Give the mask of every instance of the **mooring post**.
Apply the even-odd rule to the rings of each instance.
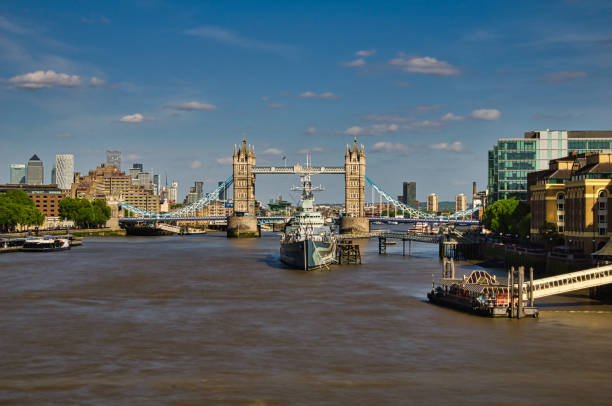
[[[520,266],[518,269],[518,296],[518,305],[517,318],[521,319],[520,318],[523,312],[524,303],[523,302],[523,294],[524,274],[524,270],[525,270],[524,266]]]
[[[403,251],[402,255],[405,256],[405,241],[406,240],[402,239],[402,243]]]
[[[534,271],[533,267],[530,267],[530,302],[529,306],[533,308],[534,306],[534,277]]]
[[[510,302],[511,314],[511,318],[514,318],[515,314],[514,299],[514,286],[515,272],[515,268],[511,266],[510,277],[510,296],[511,300]]]
[[[409,256],[412,256],[412,240],[409,240]]]
[[[455,264],[453,259],[451,257],[450,264],[450,278],[453,279],[455,278]]]

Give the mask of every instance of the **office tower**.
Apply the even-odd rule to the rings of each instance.
[[[67,190],[71,188],[74,178],[74,155],[70,154],[60,154],[56,156],[55,171],[55,181],[52,181],[52,183],[57,184],[58,188],[63,190]]]
[[[156,175],[153,175],[153,183],[154,193],[157,195],[159,195],[160,191],[160,177],[158,174],[154,174]]]
[[[403,182],[402,195],[402,202],[406,204],[411,207],[416,208],[416,182]]]
[[[426,205],[426,209],[429,211],[433,212],[437,212],[438,210],[438,198],[437,194],[433,193],[432,193],[427,196]]]
[[[10,172],[10,184],[24,184],[26,181],[26,164],[9,164]]]
[[[456,196],[455,201],[455,211],[458,212],[467,210],[467,199],[465,195],[464,194],[460,194]]]
[[[136,184],[142,186],[147,189],[151,189],[151,181],[150,174],[147,172],[141,172],[137,174]]]
[[[174,181],[173,181],[169,190],[168,195],[168,199],[170,203],[177,203],[178,199],[178,182]]]
[[[26,183],[32,185],[42,185],[44,182],[44,170],[43,163],[35,153],[28,162],[26,170]]]
[[[54,164],[51,171],[51,184],[57,184],[56,173],[56,164]]]
[[[141,163],[134,163],[132,168],[139,169],[140,172],[143,172],[143,164]]]
[[[107,163],[106,161],[107,166],[113,166],[119,169],[121,168],[121,152],[119,151],[106,151]]]
[[[196,181],[194,185],[197,199],[201,199],[203,196],[203,182],[201,181]]]
[[[582,131],[548,130],[524,132],[524,138],[505,138],[499,139],[496,145],[488,153],[488,179],[489,203],[508,198],[515,197],[522,201],[527,201],[527,174],[534,171],[548,169],[549,161],[555,159],[567,156],[573,152],[580,154],[586,152],[612,152],[612,131]]]

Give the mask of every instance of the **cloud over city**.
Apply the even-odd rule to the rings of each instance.
[[[389,65],[399,68],[404,72],[409,73],[417,73],[429,75],[444,76],[455,76],[460,74],[460,69],[446,62],[429,56],[421,57],[410,57],[400,52],[397,57],[390,60]]]
[[[123,123],[133,123],[131,124],[141,123],[147,121],[151,121],[155,118],[151,117],[146,117],[139,113],[134,113],[136,114],[126,115],[120,118],[119,121]]]
[[[305,91],[299,95],[300,98],[313,99],[338,99],[342,96],[339,96],[331,92],[327,92],[317,93],[310,91]]]
[[[217,106],[207,103],[202,103],[195,101],[188,102],[177,104],[168,104],[163,107],[167,107],[165,108],[181,111],[217,111]]]
[[[15,87],[29,89],[37,89],[55,87],[77,87],[81,85],[81,78],[77,75],[71,75],[63,73],[57,73],[52,70],[43,71],[43,70],[37,71],[21,75],[15,76],[9,79],[8,82]]]

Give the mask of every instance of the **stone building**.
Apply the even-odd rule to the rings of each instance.
[[[364,208],[365,202],[365,180],[366,162],[365,149],[363,143],[358,149],[356,137],[351,150],[348,145],[346,146],[345,161],[345,211],[347,216],[352,217],[365,217],[365,212]]]
[[[233,156],[233,175],[234,173],[233,186],[234,212],[238,215],[255,215],[255,208],[254,204],[255,198],[255,176],[252,172],[252,167],[256,165],[256,159],[254,146],[246,145],[246,140],[243,136],[243,141],[239,148],[235,145]]]
[[[113,165],[110,166],[102,164],[84,176],[77,173],[71,191],[71,196],[78,198],[85,198],[89,200],[99,199],[103,199],[109,202],[114,202],[121,201],[143,209],[152,211],[159,212],[159,197],[155,195],[153,189],[148,189],[140,185],[133,185],[131,177]]]
[[[546,232],[557,231],[564,238],[566,246],[581,249],[586,253],[594,252],[606,243],[612,235],[610,232],[610,219],[608,215],[608,200],[612,193],[612,153],[584,153],[580,154],[572,154],[566,157],[554,160],[549,163],[549,169],[528,174],[529,201],[532,215],[530,228],[531,238],[536,241],[541,240]]]
[[[432,212],[438,212],[439,207],[438,206],[438,196],[436,193],[432,193],[427,196],[426,201],[426,210]]]
[[[5,185],[0,185],[0,193],[6,192],[10,190],[22,190],[27,193],[34,203],[37,209],[46,217],[59,217],[59,203],[67,194],[55,185],[40,185],[18,184],[7,184]]]
[[[467,210],[467,199],[465,195],[466,194],[460,194],[455,197],[455,211],[458,212]]]

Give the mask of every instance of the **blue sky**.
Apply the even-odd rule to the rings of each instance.
[[[457,193],[470,194],[472,180],[484,189],[487,175],[487,151],[500,137],[521,137],[524,131],[539,129],[612,129],[612,3],[605,1],[573,1],[303,2],[170,2],[160,1],[110,2],[3,2],[0,6],[0,154],[0,182],[9,182],[9,163],[24,163],[35,152],[45,163],[47,180],[56,153],[74,153],[76,170],[85,172],[105,160],[105,149],[122,150],[125,170],[135,161],[180,183],[182,195],[195,180],[204,180],[207,191],[232,172],[227,159],[244,134],[256,146],[258,164],[265,165],[304,162],[306,150],[311,151],[314,164],[342,166],[345,146],[355,137],[366,146],[369,176],[390,194],[401,194],[401,181],[417,181],[417,199],[436,191],[443,200],[452,200]],[[259,177],[256,197],[265,201],[279,194],[291,199],[288,186],[298,181],[292,177]],[[342,177],[315,177],[314,181],[328,186],[318,201],[343,201]]]

